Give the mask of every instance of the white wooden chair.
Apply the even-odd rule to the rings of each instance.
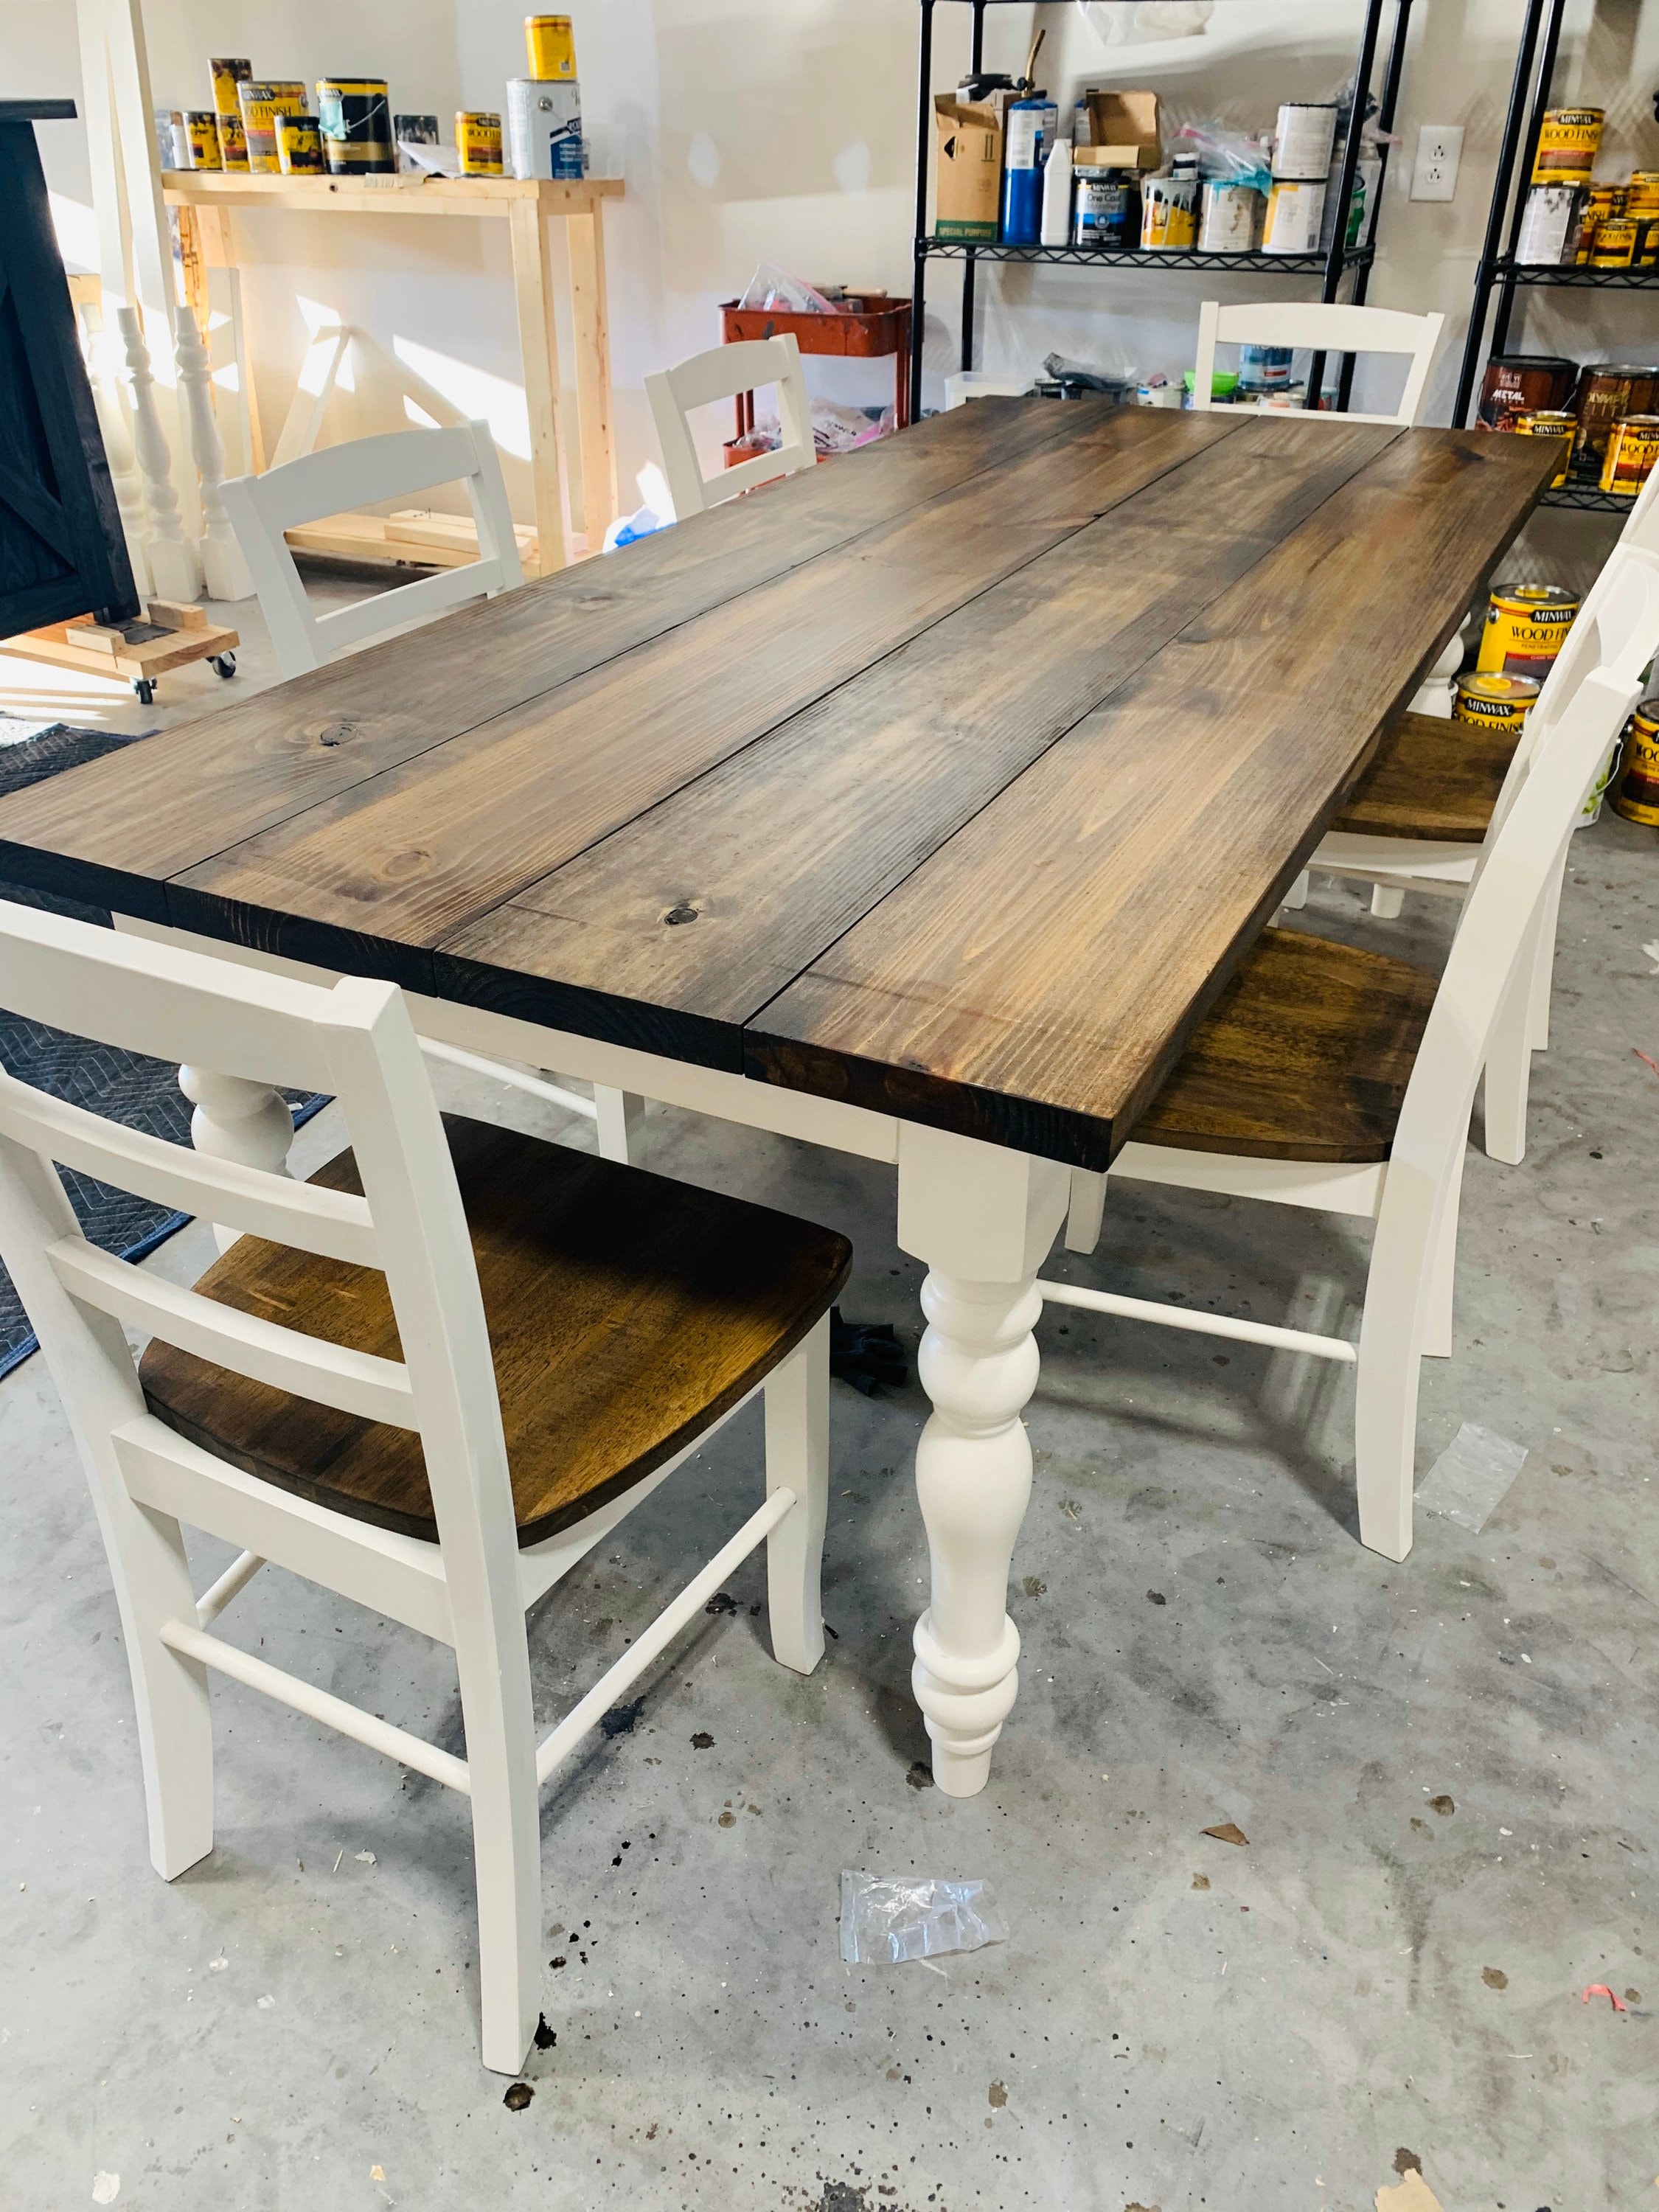
[[[1411,425],[1416,423],[1444,320],[1442,313],[1415,315],[1395,310],[1322,302],[1249,302],[1229,306],[1208,300],[1200,306],[1193,405],[1204,410],[1212,408],[1216,345],[1249,343],[1329,353],[1371,352],[1409,356],[1412,361],[1398,408],[1390,416],[1350,412],[1335,417],[1317,410],[1307,410],[1317,419]]]
[[[523,580],[518,547],[495,446],[487,422],[476,421],[443,428],[413,428],[331,447],[257,474],[228,480],[222,487],[223,503],[254,584],[283,675],[289,678],[314,669],[347,647],[517,586]],[[339,511],[412,495],[456,480],[465,483],[480,547],[477,562],[441,571],[323,616],[313,615],[283,532]]]
[[[1113,1163],[1111,1176],[1373,1218],[1376,1224],[1358,1342],[1046,1280],[1037,1285],[1046,1301],[1311,1355],[1356,1366],[1357,1492],[1362,1541],[1391,1559],[1404,1559],[1411,1546],[1417,1398],[1421,1357],[1449,1354],[1458,1206],[1468,1129],[1476,1086],[1504,1029],[1528,1019],[1528,953],[1582,800],[1641,690],[1642,672],[1659,635],[1659,557],[1632,552],[1622,564],[1597,624],[1598,654],[1546,738],[1481,861],[1441,981],[1387,957],[1274,928],[1266,932]],[[1098,1238],[1108,1177],[1075,1170],[1067,1247],[1091,1252]],[[1278,1061],[1264,1057],[1261,1038],[1271,1021]]]
[[[664,468],[678,518],[684,520],[755,487],[813,466],[816,459],[811,411],[796,337],[787,334],[718,347],[646,377],[645,383],[663,455]],[[690,410],[750,393],[770,385],[777,390],[781,440],[781,447],[704,478],[688,417]]]
[[[1606,657],[1608,641],[1600,634],[1623,558],[1633,551],[1659,556],[1659,473],[1644,489],[1551,668],[1499,786],[1484,836],[1467,840],[1337,830],[1322,840],[1310,866],[1334,875],[1368,882],[1373,886],[1373,913],[1395,917],[1407,890],[1462,900],[1467,896],[1483,851],[1586,674]],[[1531,1055],[1548,1047],[1551,994],[1560,890],[1571,842],[1564,843],[1528,955],[1530,1018],[1525,1030],[1508,1030],[1495,1046],[1486,1082],[1486,1148],[1492,1158],[1516,1164],[1524,1157]],[[1445,744],[1465,747],[1481,742],[1480,732],[1445,724]],[[1416,735],[1432,743],[1434,734],[1419,721]],[[1659,654],[1659,634],[1650,639],[1650,651]],[[1379,766],[1387,766],[1387,738]],[[1305,874],[1297,890],[1305,897]]]
[[[851,1255],[832,1231],[475,1122],[441,1121],[404,1001],[390,984],[345,979],[331,990],[13,905],[0,907],[8,1005],[101,1042],[335,1094],[355,1147],[307,1183],[196,1152],[112,1123],[0,1073],[0,1251],[37,1330],[77,1441],[108,1556],[134,1688],[154,1865],[171,1880],[213,1848],[210,1668],[456,1790],[470,1802],[476,1864],[484,2064],[515,2073],[538,2022],[541,1917],[538,1788],[756,1547],[767,1542],[773,1656],[804,1673],[822,1656],[818,1571],[827,1500],[827,1314]],[[538,1745],[533,1729],[525,1613],[757,1390],[765,1395],[765,1502]],[[216,1615],[267,1561],[453,1647],[465,1756],[419,1737],[208,1632]],[[87,1243],[52,1162],[245,1231],[192,1290],[180,1289]],[[199,1600],[192,1589],[180,1522],[238,1547],[240,1556]],[[153,1340],[137,1368],[122,1324]]]

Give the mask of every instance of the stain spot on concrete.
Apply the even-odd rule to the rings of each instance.
[[[1401,2147],[1397,2148],[1393,2160],[1393,2169],[1396,2174],[1402,2176],[1410,2172],[1422,2172],[1422,2162],[1419,2154],[1407,2148]]]
[[[921,1759],[911,1763],[907,1771],[906,1780],[909,1787],[918,1791],[935,1786],[933,1775],[927,1763]]]
[[[1190,1887],[1194,1890],[1208,1890],[1211,1886],[1209,1878],[1201,1873],[1194,1875]]]
[[[994,2108],[1000,2109],[1006,2107],[1007,2101],[1007,2094],[1004,2082],[994,2080],[988,2087],[988,2101]]]
[[[1508,1985],[1508,1975],[1501,1970],[1492,1967],[1482,1968],[1481,1978],[1486,1986],[1495,1990],[1504,1990]]]
[[[1149,1601],[1157,1606],[1163,1607],[1168,1602],[1164,1594],[1157,1590],[1148,1589],[1146,1595]]]
[[[1023,1589],[1027,1597],[1038,1598],[1046,1594],[1048,1587],[1047,1583],[1034,1576],[1026,1576],[1023,1581]]]
[[[514,2112],[525,2110],[532,2101],[534,2092],[531,2083],[518,2080],[509,2086],[503,2097],[503,2103],[507,2109]]]
[[[1456,1809],[1454,1799],[1449,1794],[1440,1794],[1430,1799],[1431,1808],[1437,1815],[1446,1817],[1454,1814]]]
[[[733,1614],[738,1611],[737,1601],[728,1593],[718,1592],[708,1601],[704,1608],[705,1613],[713,1616]]]
[[[614,1707],[602,1716],[600,1724],[603,1735],[608,1739],[632,1733],[643,1710],[644,1698],[641,1698]]]
[[[700,1750],[714,1747],[714,1740],[710,1733],[701,1730],[693,1735],[690,1740],[692,1747]]]
[[[1411,1819],[1410,1825],[1413,1831],[1425,1835],[1430,1835],[1433,1832],[1429,1824],[1414,1814]]]
[[[1624,1994],[1627,2002],[1631,2004],[1638,2004],[1641,2001],[1641,1994],[1639,1990],[1634,1988],[1626,1988]]]
[[[729,1808],[721,1812],[718,1817],[717,1825],[728,1829],[736,1824],[736,1814]]]
[[[867,2196],[866,2191],[845,2183],[826,2183],[818,2204],[810,2209],[810,2212],[866,2212]]]

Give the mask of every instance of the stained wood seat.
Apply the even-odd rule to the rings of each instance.
[[[1163,1089],[1133,1127],[1134,1139],[1152,1145],[1255,1158],[1323,1162],[1376,1162],[1388,1158],[1405,1093],[1437,987],[1435,976],[1397,959],[1287,929],[1268,928],[1195,1032]]]
[[[498,1383],[520,1546],[532,1544],[588,1514],[672,1456],[753,1388],[801,1341],[835,1298],[850,1267],[851,1247],[841,1235],[769,1210],[459,1117],[444,1118],[473,1245]],[[238,1376],[155,1340],[140,1364],[149,1409],[174,1430],[259,1478],[362,1520],[428,1540],[438,1534],[421,1444],[416,1434],[337,1411]],[[195,1285],[200,1293],[245,1311],[386,1359],[403,1356],[383,1274],[243,1236]],[[311,1179],[337,1191],[362,1189],[349,1150]]]
[[[1331,827],[1339,833],[1479,845],[1488,830],[1518,738],[1518,733],[1409,712],[1385,733],[1375,758]]]

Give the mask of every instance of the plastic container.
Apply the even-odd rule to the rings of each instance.
[[[1045,99],[1031,98],[1011,103],[1005,113],[1005,155],[1000,239],[1007,245],[1038,244],[1041,229],[1042,181],[1039,164],[1043,122],[1048,108]]]

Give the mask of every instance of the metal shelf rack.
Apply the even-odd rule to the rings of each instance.
[[[1337,300],[1345,273],[1351,274],[1352,302],[1364,303],[1374,254],[1372,247],[1345,252],[1346,220],[1339,217],[1328,252],[1303,255],[1147,252],[1119,248],[1023,246],[940,240],[927,234],[933,129],[932,60],[934,8],[943,0],[920,0],[921,16],[910,368],[910,418],[920,419],[927,268],[930,260],[953,260],[963,263],[960,336],[961,367],[973,368],[975,269],[979,261],[1036,263],[1133,269],[1161,274],[1191,270],[1320,277],[1322,300]],[[1363,122],[1380,40],[1384,0],[1367,0],[1356,64],[1354,103],[1348,114],[1338,204],[1345,211],[1351,206],[1360,146],[1356,118]],[[1384,131],[1391,127],[1397,105],[1412,0],[1395,0],[1392,28],[1378,100],[1377,122]],[[970,69],[982,68],[985,10],[1013,0],[959,0],[972,9]],[[1322,374],[1322,356],[1316,360],[1310,380],[1310,401],[1317,394]],[[1344,398],[1352,361],[1344,363]],[[1381,150],[1386,175],[1387,144]]]
[[[1566,0],[1528,0],[1480,259],[1477,265],[1474,301],[1453,417],[1458,427],[1468,424],[1478,379],[1486,359],[1506,349],[1518,293],[1534,289],[1587,289],[1633,291],[1659,289],[1659,267],[1603,270],[1521,264],[1516,256],[1542,118],[1548,106]],[[1592,483],[1571,483],[1543,493],[1540,505],[1577,511],[1629,514],[1631,500],[1603,492]],[[1498,304],[1488,340],[1487,325],[1495,293]]]

